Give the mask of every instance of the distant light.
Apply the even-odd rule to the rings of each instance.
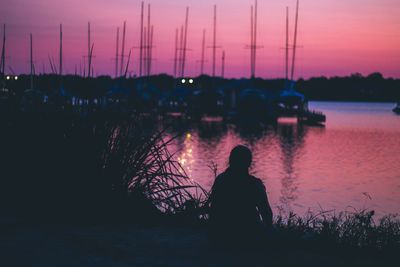
[[[10,76],[6,76],[6,79],[9,80],[10,80],[11,77]]]
[[[18,80],[18,76],[15,76],[14,79],[17,80]]]
[[[189,138],[187,139],[191,138],[191,134],[189,133],[188,133],[186,134],[186,138]]]
[[[189,83],[192,84],[193,83],[193,79],[189,79]]]
[[[187,80],[183,79],[181,81],[182,84],[186,83],[186,81]]]

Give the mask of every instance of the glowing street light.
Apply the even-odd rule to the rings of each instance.
[[[9,80],[12,78],[10,76],[6,76],[6,79]]]
[[[15,75],[14,80],[18,80],[18,76],[16,76]]]
[[[192,84],[193,84],[194,80],[193,82],[193,79],[189,79],[189,83]]]
[[[185,84],[186,82],[185,78],[184,80],[183,78],[181,81],[182,84]]]

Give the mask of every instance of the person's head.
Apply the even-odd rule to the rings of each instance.
[[[251,164],[252,160],[252,154],[250,150],[250,149],[245,146],[241,145],[239,145],[232,149],[229,159],[229,164],[231,168],[241,170],[245,170],[247,171]]]

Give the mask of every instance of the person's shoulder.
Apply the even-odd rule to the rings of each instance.
[[[228,179],[226,178],[230,175],[226,172],[228,171],[225,171],[216,176],[215,181],[222,181],[226,179]]]
[[[250,177],[254,182],[259,183],[263,183],[262,180],[252,175],[250,175]]]
[[[216,179],[220,179],[226,176],[227,176],[227,172],[225,171],[221,173],[216,176]]]
[[[250,176],[255,186],[264,188],[265,190],[265,187],[264,182],[260,179],[254,176]]]
[[[226,180],[228,175],[226,171],[223,172],[216,176],[214,183],[214,184],[218,184]]]

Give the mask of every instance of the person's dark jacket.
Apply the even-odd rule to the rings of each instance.
[[[219,175],[215,180],[210,197],[210,222],[213,233],[217,235],[250,235],[258,231],[261,226],[271,227],[272,223],[272,211],[269,204],[264,183],[259,179],[250,175],[246,172],[242,172],[228,168],[225,172]]]

